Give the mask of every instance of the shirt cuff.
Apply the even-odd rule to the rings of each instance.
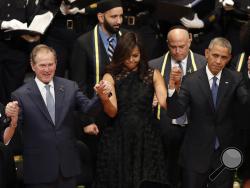
[[[175,91],[175,89],[172,89],[168,88],[168,97],[172,97]]]

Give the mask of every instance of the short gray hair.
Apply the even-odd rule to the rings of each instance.
[[[42,51],[45,51],[50,52],[54,55],[55,59],[55,63],[57,61],[57,57],[56,53],[54,49],[44,44],[40,44],[36,46],[35,46],[32,51],[30,55],[30,60],[32,64],[36,64],[35,59],[38,53]]]
[[[218,45],[222,47],[227,48],[229,51],[230,54],[232,52],[232,48],[231,43],[225,38],[221,37],[217,37],[213,39],[212,39],[208,47],[209,49],[213,48],[214,45]]]

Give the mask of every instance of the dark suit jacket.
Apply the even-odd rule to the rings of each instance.
[[[77,109],[84,113],[91,112],[92,108],[94,109],[100,105],[100,102],[96,96],[91,101],[81,93],[76,83],[56,76],[54,79],[55,103],[55,126],[53,123],[43,99],[36,83],[34,80],[31,81],[12,93],[13,100],[17,100],[21,110],[18,125],[21,130],[23,142],[23,153],[24,161],[23,165],[24,175],[24,183],[37,184],[55,181],[58,176],[59,169],[64,177],[70,177],[74,176],[80,172],[80,165],[77,153],[76,143],[74,131],[74,118],[73,111]]]
[[[70,78],[78,83],[80,88],[85,92],[87,96],[91,97],[93,94],[93,86],[95,85],[96,81],[96,69],[95,56],[94,33],[94,29],[84,34],[79,37],[75,43],[72,54],[71,63]],[[99,33],[99,29],[97,29],[98,34],[99,54],[100,67],[99,78],[101,79],[104,73],[105,67],[109,62],[109,59],[105,48],[100,35]]]
[[[69,74],[70,78],[78,83],[80,88],[88,97],[92,97],[94,92],[93,88],[96,82],[96,65],[95,56],[94,33],[94,29],[80,36],[75,43],[70,64],[71,69]],[[109,59],[105,48],[99,33],[99,29],[97,29],[98,34],[99,54],[99,76],[100,80],[101,80],[105,70],[106,65],[109,64]],[[106,114],[100,113],[96,119],[91,118],[87,118],[83,116],[80,117],[82,125],[87,125],[91,123],[95,123],[99,126],[104,126],[109,119]]]
[[[6,124],[4,123],[5,115],[4,107],[0,102],[0,140],[1,142],[3,138],[3,134],[5,127],[6,129]]]
[[[245,85],[241,74],[226,68],[222,71],[217,100],[217,108],[215,109],[213,105],[213,101],[205,67],[186,77],[182,84],[179,94],[175,92],[173,96],[168,98],[168,115],[174,119],[184,113],[189,106],[190,110],[189,126],[186,132],[181,151],[180,163],[186,168],[202,173],[206,172],[210,166],[211,158],[214,151],[215,140],[216,136],[218,137],[221,149],[223,150],[231,145],[234,132],[233,121],[234,116],[232,107],[235,100],[238,100],[242,103],[249,103],[249,95]]]
[[[243,105],[236,102],[234,107],[236,116],[236,124],[237,128],[239,128],[243,130],[248,130],[250,129],[249,120],[250,109],[248,105]],[[247,88],[250,89],[250,82],[247,82],[248,78],[248,70],[247,63],[249,54],[245,53],[244,60],[243,58],[243,63],[241,68],[240,71],[242,73],[243,77],[246,82]],[[231,67],[231,69],[236,70],[238,69],[238,66],[240,59],[241,56],[239,55],[232,60]]]
[[[167,126],[168,126],[172,123],[172,119],[167,116],[166,113],[166,109],[165,111],[162,107],[161,109],[161,114],[160,118],[161,118],[159,122],[163,132],[168,131]],[[164,55],[158,58],[149,61],[149,66],[153,68],[159,69],[161,71],[165,55],[164,53]],[[194,53],[194,58],[197,68],[198,70],[206,64],[206,60],[204,56]],[[170,53],[168,59],[168,61],[167,59],[165,70],[164,78],[166,86],[168,85],[169,81],[169,77],[171,69],[171,62]],[[192,64],[191,59],[190,53],[189,52],[187,62],[186,75],[190,74],[190,73],[194,72]]]
[[[4,141],[3,140],[3,135],[5,128],[9,126],[10,120],[10,118],[7,118],[6,114],[5,116],[5,109],[4,105],[0,103],[0,142]]]

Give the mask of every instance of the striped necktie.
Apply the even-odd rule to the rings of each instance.
[[[113,56],[114,50],[114,46],[113,41],[114,43],[114,38],[113,37],[109,37],[108,40],[108,56],[110,61],[111,61]]]

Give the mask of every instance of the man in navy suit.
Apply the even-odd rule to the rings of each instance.
[[[225,68],[231,57],[231,45],[228,40],[221,38],[216,38],[211,41],[209,47],[205,50],[205,55],[208,65],[185,77],[182,82],[179,92],[176,92],[176,86],[179,85],[180,79],[175,72],[181,71],[176,69],[171,72],[169,84],[168,110],[167,113],[171,118],[175,118],[183,114],[188,107],[190,109],[188,130],[187,129],[180,153],[180,162],[183,168],[183,188],[202,188],[207,186],[214,188],[225,188],[232,187],[233,177],[232,171],[224,170],[215,181],[211,182],[208,181],[209,174],[220,165],[220,156],[223,150],[234,145],[234,138],[235,129],[233,126],[233,121],[235,117],[233,109],[233,104],[236,100],[243,104],[249,104],[249,92],[240,73]]]
[[[24,182],[28,188],[43,188],[47,187],[70,188],[75,188],[75,177],[80,171],[80,164],[76,146],[76,139],[74,133],[74,110],[78,110],[83,113],[94,114],[100,105],[100,99],[96,96],[90,100],[80,92],[79,88],[75,82],[54,76],[56,68],[56,54],[53,49],[45,45],[38,45],[33,50],[31,54],[31,65],[32,69],[35,73],[35,78],[12,93],[13,100],[18,102],[20,109],[18,123],[18,127],[22,133],[23,149],[23,160]],[[106,97],[109,90],[108,85],[104,83],[95,88],[101,100]]]

